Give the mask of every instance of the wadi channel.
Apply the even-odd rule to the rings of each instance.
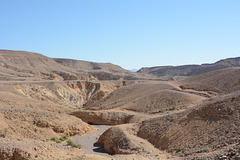
[[[137,72],[132,72],[110,63],[98,63],[66,59],[50,58],[36,53],[20,51],[0,50],[0,160],[10,160],[47,159],[51,160],[58,159],[80,160],[87,159],[97,160],[101,159],[128,160],[132,159],[141,160],[150,159],[154,160],[171,159],[240,159],[240,58],[231,58],[219,61],[213,64],[203,65],[195,65],[172,67],[163,67],[143,68]]]

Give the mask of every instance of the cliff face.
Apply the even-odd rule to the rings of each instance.
[[[113,83],[90,82],[88,81],[71,81],[67,82],[56,83],[52,82],[42,83],[30,84],[32,85],[26,84],[22,84],[14,86],[14,87],[18,93],[25,97],[28,97],[36,100],[45,101],[50,101],[57,104],[61,105],[65,105],[67,108],[80,107],[88,105],[92,103],[105,97],[113,91],[117,89],[117,86]]]

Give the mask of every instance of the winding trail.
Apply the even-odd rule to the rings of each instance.
[[[97,131],[89,134],[87,134],[83,136],[75,136],[71,138],[74,143],[76,144],[80,144],[82,147],[83,152],[86,154],[93,154],[106,155],[110,155],[104,151],[101,147],[95,144],[100,136],[100,135],[104,133],[107,129],[112,127],[112,125],[92,125],[93,127],[97,128]]]

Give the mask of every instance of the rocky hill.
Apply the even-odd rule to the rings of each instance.
[[[158,76],[194,76],[213,71],[226,68],[236,67],[240,67],[240,57],[236,57],[238,58],[230,58],[218,61],[218,62],[211,64],[193,65],[174,66],[161,66],[157,67],[143,68],[138,71],[138,73],[142,73],[147,74]]]
[[[66,59],[55,59],[44,56],[40,54],[29,52],[22,51],[0,50],[0,80],[7,80],[24,81],[28,80],[32,81],[45,80],[55,80],[59,81],[66,80],[105,80],[134,79],[138,79],[139,75],[135,73],[131,72],[120,67],[109,63],[97,63],[82,61]]]
[[[223,69],[206,73],[198,76],[192,77],[182,81],[181,82],[182,85],[180,87],[184,89],[191,89],[201,91],[207,91],[224,94],[229,93],[235,92],[240,90],[240,68],[226,68],[228,69]]]

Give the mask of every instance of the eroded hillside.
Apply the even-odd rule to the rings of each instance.
[[[194,77],[186,77],[180,80],[170,74],[171,80],[165,81],[141,74],[133,73],[115,65],[65,59],[52,59],[36,53],[0,50],[0,159],[111,159],[129,159],[133,157],[140,159],[238,159],[240,155],[239,126],[240,116],[239,68],[230,68],[207,73]],[[99,151],[92,150],[92,155],[85,154],[79,146],[82,142],[75,143],[69,141],[83,135],[93,134],[96,130],[91,124],[106,125],[112,125],[99,137],[94,137],[96,141],[92,145],[99,144]],[[227,66],[231,67],[238,64],[237,59],[230,59],[217,62],[215,66]],[[184,67],[177,71],[182,73]],[[165,73],[172,72],[171,68]],[[108,155],[108,153],[118,155]],[[104,155],[95,155],[100,153]]]

